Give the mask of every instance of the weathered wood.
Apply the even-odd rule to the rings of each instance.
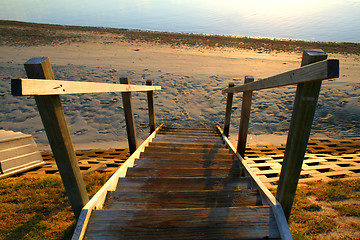
[[[252,83],[231,88],[224,89],[223,92],[224,93],[234,92],[232,93],[250,91],[266,89],[277,87],[314,81],[330,79],[339,77],[339,60],[331,59],[332,60],[327,60],[316,63],[293,70],[277,75],[256,81]]]
[[[137,148],[137,143],[136,128],[134,118],[134,114],[133,110],[131,92],[122,92],[122,96],[124,111],[126,123],[126,127],[128,139],[128,143],[130,154],[131,154],[135,152]],[[129,82],[128,75],[121,75],[120,78],[120,83],[123,84],[129,84]]]
[[[157,152],[159,153],[153,152],[145,152],[141,153],[140,157],[142,158],[163,159],[167,159],[184,160],[188,159],[197,160],[214,160],[221,161],[232,160],[232,154],[227,153],[223,153],[211,152],[207,153],[190,153],[186,154],[182,153],[175,153]]]
[[[154,177],[158,178],[181,177],[185,178],[202,177],[225,178],[226,177],[241,177],[241,171],[236,168],[209,168],[211,169],[205,168],[172,168],[168,164],[168,168],[152,168],[154,167],[144,168],[136,166],[133,168],[129,168],[127,172],[127,177],[147,177],[151,178]]]
[[[63,80],[51,80],[53,81],[34,79],[11,79],[11,87],[12,95],[18,96],[39,95],[56,95],[71,94],[94,93],[124,92],[143,91],[150,91],[159,90],[162,88],[159,86],[152,86],[130,85],[123,85],[107,83],[91,82],[86,82]]]
[[[243,98],[241,111],[240,124],[239,128],[238,141],[237,150],[242,157],[244,157],[246,146],[247,136],[249,123],[251,106],[252,96],[252,91],[247,91],[243,93]],[[245,85],[254,81],[254,77],[249,75],[245,77]],[[225,132],[224,135],[226,136]]]
[[[90,222],[87,232],[87,237],[89,240],[94,239],[139,239],[139,235],[143,239],[245,239],[276,239],[280,237],[273,214],[270,207],[257,207],[225,208],[167,210],[107,210],[95,211],[93,217]]]
[[[120,178],[116,190],[122,192],[131,192],[136,191],[147,192],[186,191],[218,190],[238,190],[244,188],[248,188],[250,185],[248,178],[212,178],[200,177],[198,178]]]
[[[207,208],[230,207],[253,206],[262,205],[260,197],[257,190],[245,189],[240,190],[228,191],[214,191],[214,190],[195,192],[190,192],[186,191],[182,192],[128,192],[125,194],[117,191],[109,193],[108,199],[111,200],[105,205],[109,205],[109,210],[114,209],[120,210],[133,209],[139,210],[144,209],[169,209],[174,208],[178,209],[191,208]]]
[[[159,135],[155,140],[154,138],[154,142],[176,143],[182,143],[195,142],[198,144],[222,144],[223,142],[217,138],[210,138],[192,137],[181,137],[163,135]]]
[[[139,157],[140,154],[156,135],[157,132],[162,128],[163,124],[161,124],[137,149],[121,166],[111,177],[101,188],[91,199],[84,207],[81,212],[81,213],[77,222],[76,228],[72,237],[72,240],[83,239],[85,235],[85,232],[93,210],[102,208],[108,191],[114,191],[116,188],[120,177],[125,177],[126,173],[127,173],[127,169],[133,167],[135,159]]]
[[[154,100],[154,96],[153,91],[148,91],[147,94],[148,105],[149,119],[150,133],[151,133],[156,129],[155,114]],[[147,80],[146,83],[147,86],[153,86],[153,84],[151,80]]]
[[[188,143],[190,142],[184,143],[166,143],[156,142],[152,142],[148,145],[150,146],[159,147],[159,146],[164,147],[176,147],[193,148],[197,148],[201,149],[206,148],[215,148],[226,147],[226,145],[222,143],[222,144],[203,143],[196,144],[198,143]]]
[[[258,189],[265,203],[269,204],[274,214],[276,221],[281,237],[281,239],[292,240],[292,236],[286,219],[281,205],[267,188],[258,177],[251,169],[249,166],[241,156],[236,150],[235,148],[229,140],[223,133],[223,132],[219,126],[217,126],[218,131],[221,133],[224,140],[226,144],[233,153],[236,159],[241,163],[241,167],[243,168],[245,176],[249,177],[252,183],[253,187]]]
[[[169,131],[163,130],[159,132],[159,134],[172,136],[176,135],[177,136],[196,136],[201,137],[199,136],[212,137],[219,137],[219,134],[215,132],[192,132],[174,131]]]
[[[135,162],[135,166],[138,167],[153,167],[157,169],[166,168],[203,168],[212,169],[212,168],[216,169],[217,168],[234,168],[239,170],[240,172],[240,168],[238,162],[233,161],[230,159],[226,160],[228,161],[222,160],[198,160],[195,158],[189,158],[185,157],[183,158],[179,158],[174,160],[154,159],[145,158],[137,159]]]
[[[35,100],[50,144],[57,165],[73,210],[76,216],[79,216],[81,210],[88,201],[88,197],[85,186],[78,164],[63,110],[60,100],[59,95],[54,95],[50,96],[35,96]],[[51,66],[49,58],[45,57],[33,58],[29,60],[24,64],[28,78],[54,80],[54,75]]]
[[[320,81],[298,84],[290,126],[281,172],[276,196],[283,208],[287,219],[289,219],[293,202],[295,195],[305,153],[317,104],[317,102],[321,86],[321,81]],[[302,66],[326,59],[328,55],[321,50],[304,50],[303,55]]]
[[[156,153],[166,152],[171,154],[172,153],[182,153],[186,154],[191,153],[195,153],[208,154],[215,153],[228,154],[229,152],[229,150],[225,148],[215,146],[212,148],[200,148],[182,147],[175,147],[157,146],[150,146],[146,147],[146,152],[158,152]]]
[[[224,132],[225,136],[229,136],[230,123],[231,117],[232,106],[233,100],[233,93],[228,93],[227,95],[227,99],[225,115]],[[229,88],[230,88],[234,87],[234,83],[229,83]]]

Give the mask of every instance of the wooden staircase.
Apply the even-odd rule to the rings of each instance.
[[[133,169],[128,167],[126,177],[119,179],[115,191],[108,191],[103,209],[92,211],[85,235],[86,239],[277,239],[281,238],[279,228],[271,206],[263,198],[258,189],[253,189],[252,180],[245,176],[240,162],[225,144],[221,134],[217,129],[206,129],[172,128],[167,127],[159,130],[156,136],[135,161]]]

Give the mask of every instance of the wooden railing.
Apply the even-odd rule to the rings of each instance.
[[[327,54],[321,50],[317,49],[304,50],[300,68],[277,75],[257,81],[251,76],[245,76],[245,85],[237,86],[230,86],[222,91],[228,94],[228,98],[225,116],[224,135],[228,137],[229,133],[233,93],[243,92],[243,100],[241,112],[237,151],[242,158],[244,158],[249,121],[252,95],[252,91],[260,90],[290,85],[297,84],[297,88],[292,115],[280,177],[276,197],[280,203],[288,220],[289,218],[296,190],[309,137],[321,86],[322,80],[337,78],[339,77],[339,60],[327,60]]]
[[[79,167],[61,103],[59,95],[67,94],[96,93],[121,92],[122,94],[130,154],[134,153],[137,149],[136,132],[132,103],[131,92],[138,91],[148,91],[149,120],[151,132],[155,130],[155,114],[153,96],[153,91],[162,89],[160,86],[152,86],[152,81],[147,81],[146,86],[136,85],[129,85],[129,80],[127,75],[120,76],[120,84],[116,84],[55,80],[49,58],[45,57],[38,57],[29,59],[24,65],[27,75],[29,79],[12,79],[11,84],[11,90],[13,95],[18,96],[34,96],[49,142],[70,202],[70,203],[77,218],[82,209],[89,200],[81,173]]]

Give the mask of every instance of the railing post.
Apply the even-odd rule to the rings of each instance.
[[[227,96],[227,100],[225,116],[224,130],[223,132],[226,137],[229,137],[229,132],[231,116],[232,107],[233,99],[233,93],[228,93]],[[229,83],[229,88],[234,87],[234,83]]]
[[[122,92],[122,98],[123,104],[126,123],[127,134],[128,138],[128,142],[130,154],[134,153],[136,151],[137,147],[136,127],[135,126],[134,116],[132,102],[131,92]],[[129,84],[129,82],[128,75],[121,75],[120,78],[120,83],[123,84]]]
[[[246,147],[247,136],[249,123],[251,106],[252,96],[252,91],[247,91],[243,93],[243,99],[241,113],[239,131],[238,139],[237,152],[244,158]],[[246,75],[248,76],[245,76],[245,84],[249,83],[254,81],[254,77],[250,75]]]
[[[306,150],[309,137],[317,103],[322,81],[313,81],[315,82],[302,83],[297,85],[297,89],[291,121],[282,166],[276,197],[282,206],[287,220],[289,219],[291,210],[297,187],[298,182],[302,167],[304,157]],[[304,50],[301,66],[302,66],[327,59],[327,54],[321,50],[315,49],[313,50]]]
[[[154,100],[154,96],[153,91],[148,91],[147,93],[148,107],[149,115],[149,119],[150,133],[152,133],[156,128],[155,117]],[[147,80],[146,83],[147,86],[153,86],[153,82],[151,80]]]
[[[78,217],[85,204],[89,201],[84,182],[78,164],[75,152],[65,118],[59,95],[50,95],[48,96],[35,96],[35,100],[50,144],[58,168],[71,205],[76,217]],[[36,58],[32,58],[25,63],[24,65],[28,78],[37,79],[44,79],[55,80],[49,58],[45,57],[38,57]]]

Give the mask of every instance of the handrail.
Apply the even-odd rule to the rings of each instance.
[[[78,219],[77,223],[76,228],[72,237],[72,240],[79,240],[84,238],[85,232],[93,209],[98,209],[96,210],[102,209],[108,191],[115,191],[118,181],[120,177],[125,177],[129,167],[133,167],[135,159],[139,157],[144,150],[155,137],[158,131],[162,128],[164,124],[161,124],[138,148],[121,166],[111,177],[101,188],[90,200],[83,208]]]
[[[147,91],[160,90],[162,86],[154,86],[119,84],[92,82],[71,81],[67,80],[54,80],[26,79],[11,79],[11,87],[12,95],[17,96],[25,96],[54,95],[72,94],[95,93],[123,92],[143,91]]]
[[[11,85],[12,89],[12,94],[16,96],[26,96],[33,95],[35,99],[50,145],[71,205],[73,209],[75,216],[78,217],[82,209],[89,200],[84,181],[82,177],[69,131],[59,95],[66,94],[89,93],[114,92],[122,92],[122,96],[123,102],[130,153],[133,154],[137,149],[135,124],[131,98],[131,92],[136,91],[147,91],[151,93],[162,88],[158,86],[148,86],[152,84],[142,86],[129,84],[128,75],[120,75],[120,84],[55,80],[54,74],[48,57],[36,57],[28,60],[24,65],[28,79],[12,79]],[[150,114],[150,129],[155,129],[155,113],[153,101],[153,94],[149,94],[152,104],[148,104]]]
[[[231,93],[243,92],[244,96],[242,105],[239,131],[237,152],[235,153],[244,157],[250,111],[252,91],[272,88],[295,84],[297,84],[297,87],[293,110],[283,162],[276,197],[281,204],[285,214],[286,219],[289,219],[290,214],[296,190],[309,137],[321,86],[322,80],[330,79],[339,77],[339,60],[333,59],[327,61],[327,54],[320,49],[308,49],[303,52],[302,62],[300,68],[283,73],[253,82],[246,83],[240,86],[233,86],[225,89],[221,92],[228,94],[228,98],[232,98]],[[225,136],[229,131],[230,115],[231,111],[227,111],[225,125],[224,124]],[[228,99],[226,109],[232,109],[232,102]]]
[[[339,77],[339,60],[335,59],[331,59],[304,66],[297,69],[293,70],[270,77],[253,82],[238,86],[224,89],[222,92],[225,93],[233,93],[251,91],[260,90],[278,87],[308,82],[313,81],[330,79]]]
[[[244,171],[245,171],[245,175],[251,178],[253,184],[255,184],[260,193],[265,200],[267,204],[269,204],[273,211],[276,220],[281,237],[281,239],[289,240],[292,239],[291,233],[289,229],[288,224],[285,217],[284,212],[281,205],[258,177],[251,169],[229,140],[225,135],[220,126],[216,126],[226,144],[242,166]]]

